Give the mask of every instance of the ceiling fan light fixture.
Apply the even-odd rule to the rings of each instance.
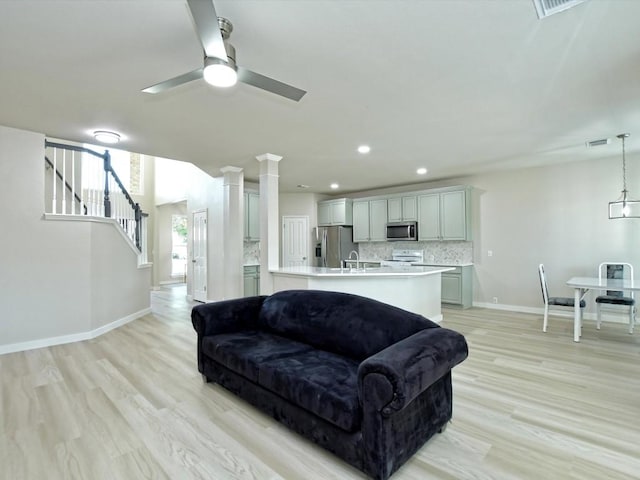
[[[203,73],[203,77],[206,82],[213,86],[225,88],[233,86],[237,83],[238,76],[235,68],[228,63],[220,59],[212,58],[206,58]]]
[[[94,139],[99,142],[104,143],[111,144],[115,144],[119,142],[121,138],[120,134],[114,132],[103,130],[97,130],[93,132]]]

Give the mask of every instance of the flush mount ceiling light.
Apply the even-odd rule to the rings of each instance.
[[[337,183],[332,183],[331,185],[330,183],[330,188],[333,189],[337,189],[339,188],[339,184]]]
[[[629,133],[620,134],[616,136],[622,140],[622,162],[623,184],[623,189],[619,198],[613,202],[609,202],[609,219],[628,218],[640,218],[640,201],[628,199],[628,192],[626,184],[626,170],[625,139],[629,137]]]
[[[427,168],[421,167],[416,170],[416,173],[420,175],[425,175],[427,172],[428,171]]]
[[[362,154],[366,154],[370,152],[371,148],[367,145],[360,145],[359,147],[358,145],[357,151]]]
[[[96,141],[103,143],[111,144],[115,144],[119,142],[121,138],[120,134],[114,132],[103,130],[97,130],[92,133]]]

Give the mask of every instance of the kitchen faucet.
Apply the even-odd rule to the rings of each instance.
[[[352,260],[352,254],[355,254],[356,265],[356,269],[358,269],[360,268],[359,261],[359,256],[357,251],[353,250],[349,253],[348,260]]]

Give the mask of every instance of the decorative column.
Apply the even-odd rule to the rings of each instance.
[[[278,163],[283,157],[267,153],[256,157],[260,164],[259,188],[260,194],[260,294],[267,295],[273,293],[273,280],[269,270],[279,268],[279,182]]]
[[[243,197],[244,191],[244,176],[242,168],[227,166],[220,169],[223,174],[223,226],[222,230],[223,238],[223,270],[224,274],[223,291],[223,298],[228,299],[242,297],[244,285],[243,278],[243,255],[244,201]]]

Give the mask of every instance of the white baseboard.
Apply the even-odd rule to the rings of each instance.
[[[91,331],[59,336],[40,339],[36,340],[5,345],[0,345],[0,355],[10,353],[48,347],[58,345],[93,339],[116,328],[126,324],[151,312],[151,308],[149,307],[105,325]]]
[[[530,307],[514,305],[487,303],[483,302],[473,302],[474,307],[514,312],[535,314],[543,316],[544,314],[544,307]],[[613,315],[609,314],[603,310],[602,319],[603,322],[619,323],[628,324],[628,315],[626,315],[622,312]],[[573,310],[569,308],[561,310],[550,310],[549,315],[556,317],[563,317],[573,321]],[[597,319],[596,313],[589,312],[585,312],[583,316],[583,320],[589,320],[596,321]]]

